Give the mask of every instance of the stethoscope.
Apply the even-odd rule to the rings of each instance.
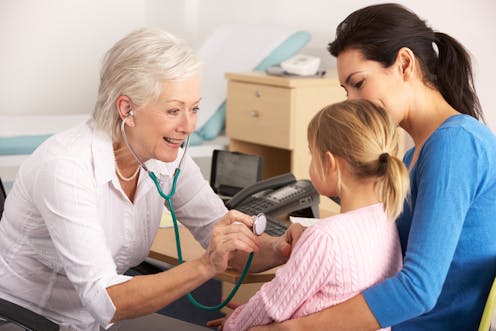
[[[189,147],[189,135],[187,136],[184,151],[177,168],[175,170],[173,176],[172,186],[169,194],[165,194],[160,186],[160,182],[156,175],[146,167],[128,141],[125,131],[125,121],[130,117],[134,116],[134,111],[130,111],[121,123],[120,129],[125,143],[138,163],[147,173],[154,183],[160,196],[167,202],[173,221],[178,259],[179,264],[183,264],[182,252],[180,242],[179,230],[176,215],[172,203],[172,199],[175,193],[177,180],[180,172],[182,163]],[[244,268],[238,280],[230,293],[223,302],[215,306],[207,306],[200,303],[189,293],[186,296],[193,305],[199,308],[210,311],[218,310],[226,306],[236,293],[246,276],[253,260],[254,253],[251,252]],[[264,214],[261,213],[253,217],[253,233],[259,236],[265,231],[267,221]]]

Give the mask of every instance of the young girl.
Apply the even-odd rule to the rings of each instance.
[[[400,269],[402,264],[400,246],[394,219],[400,214],[409,185],[408,173],[401,160],[397,157],[398,143],[394,122],[382,108],[364,100],[350,100],[328,106],[315,115],[308,127],[308,140],[312,158],[309,171],[312,182],[321,195],[338,196],[341,200],[341,213],[320,221],[304,232],[295,246],[288,263],[277,271],[275,279],[265,285],[245,304],[236,309],[225,322],[224,330],[245,330],[251,327],[308,315],[344,301],[386,278],[395,275]]]

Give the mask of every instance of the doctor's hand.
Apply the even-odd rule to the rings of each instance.
[[[249,216],[236,210],[231,210],[216,222],[212,231],[210,241],[207,250],[202,259],[213,274],[218,274],[223,272],[228,268],[228,263],[235,251],[242,251],[247,253],[256,252],[260,249],[256,235],[251,230],[253,223],[253,219]]]

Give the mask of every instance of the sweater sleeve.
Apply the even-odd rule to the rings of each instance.
[[[260,290],[244,305],[237,308],[227,320],[224,326],[224,330],[246,330],[253,326],[267,324],[273,321],[283,321],[289,319],[308,298],[313,296],[328,280],[333,260],[332,240],[330,236],[313,228],[306,230],[298,242],[288,262],[276,272],[276,276],[271,282],[264,284]]]
[[[367,290],[363,294],[370,308],[382,327],[398,324],[432,310],[439,297],[457,246],[467,212],[476,193],[478,179],[481,175],[479,167],[482,161],[477,159],[483,157],[472,135],[462,128],[445,128],[434,133],[424,146],[417,162],[412,184],[417,186],[416,200],[410,202],[412,209],[412,221],[407,243],[403,269],[395,276]]]

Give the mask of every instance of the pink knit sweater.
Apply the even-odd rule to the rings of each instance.
[[[251,327],[308,315],[344,301],[386,278],[394,275],[401,269],[402,259],[397,230],[394,222],[388,220],[383,208],[384,204],[380,203],[321,220],[305,231],[295,246],[288,262],[277,271],[274,279],[266,284],[245,304],[236,309],[225,323],[224,330],[245,330]]]

